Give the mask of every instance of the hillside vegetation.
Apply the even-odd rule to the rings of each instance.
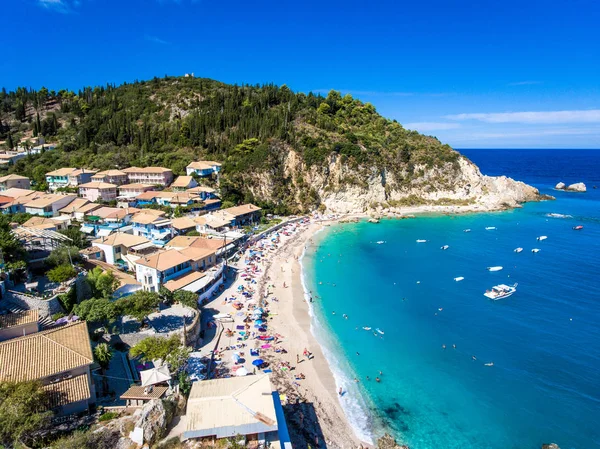
[[[209,79],[186,77],[167,77],[118,86],[86,87],[78,92],[19,89],[0,93],[0,137],[6,147],[26,146],[27,137],[44,136],[46,141],[59,143],[56,150],[24,158],[8,169],[42,183],[46,171],[67,166],[103,169],[154,165],[169,167],[177,174],[184,174],[186,165],[193,160],[206,159],[224,162],[220,190],[224,200],[236,202],[251,201],[280,213],[306,211],[316,208],[332,195],[348,189],[368,192],[375,182],[382,190],[383,200],[396,201],[403,198],[412,198],[417,202],[430,200],[419,192],[453,191],[452,181],[460,176],[462,156],[436,139],[403,128],[400,124],[379,115],[373,105],[332,90],[327,96],[292,92],[286,85],[241,86],[229,85]]]

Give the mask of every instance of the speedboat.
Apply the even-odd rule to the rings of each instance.
[[[491,226],[489,227],[485,227],[485,230],[496,230],[496,227]]]
[[[440,248],[443,250],[447,250],[449,247],[449,245],[444,245]]]
[[[576,225],[578,226],[574,226],[573,229],[574,230],[582,230],[583,228],[583,226],[581,225]]]
[[[491,272],[499,271],[503,269],[503,267],[501,266],[490,266],[492,267],[487,267],[487,270]]]
[[[489,298],[489,299],[496,300],[502,299],[510,296],[516,292],[517,282],[513,286],[509,286],[504,284],[495,285],[491,290],[487,290],[483,295]]]
[[[456,277],[455,276],[454,281],[459,282],[465,279],[463,278],[465,277],[460,276],[462,277]]]
[[[378,241],[375,243],[379,244],[383,244],[386,242],[384,241]]]
[[[494,366],[494,363],[492,362],[488,362],[490,363],[486,363],[483,365],[488,366]]]
[[[378,328],[375,329],[379,334],[384,335],[384,332]]]
[[[538,248],[534,248],[530,251],[532,251],[532,253],[536,253],[540,251],[540,249]]]
[[[424,243],[428,241],[424,239],[423,239],[417,239],[416,242],[419,243]]]
[[[371,327],[363,327],[363,330],[370,331],[371,329]]]
[[[548,238],[547,236],[541,236],[537,237],[538,242],[539,241],[542,241]]]
[[[466,233],[471,232],[471,229],[465,229],[466,230],[462,231]]]
[[[523,251],[523,248],[521,247],[519,247],[515,249],[514,250],[515,253],[519,253]]]

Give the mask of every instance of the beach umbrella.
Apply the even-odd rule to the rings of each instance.
[[[261,319],[258,319],[253,322],[256,324],[264,324],[265,322],[265,321]]]
[[[260,365],[264,364],[264,361],[261,359],[257,359],[252,362],[252,365],[256,366],[260,366]]]
[[[236,371],[235,374],[236,376],[240,377],[245,376],[249,374],[246,368],[242,367]]]

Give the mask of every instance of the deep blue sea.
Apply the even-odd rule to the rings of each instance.
[[[600,449],[600,150],[467,150],[461,151],[489,175],[505,175],[531,184],[556,197],[556,201],[530,203],[514,211],[454,216],[425,216],[404,220],[384,220],[377,225],[364,222],[328,227],[314,238],[303,259],[305,284],[315,298],[313,331],[324,346],[337,381],[346,392],[341,400],[351,422],[362,436],[375,438],[388,430],[413,449],[540,449],[542,443],[556,442],[563,449]],[[482,295],[487,289],[499,283],[518,284],[518,291],[509,298],[493,302]],[[566,193],[552,190],[558,181],[587,183],[588,193]],[[504,266],[502,271],[488,272],[487,266]],[[566,218],[553,218],[547,214],[564,214]],[[585,228],[579,232],[571,228],[580,224]],[[514,253],[515,247],[524,247],[524,252]],[[461,283],[453,280],[460,276],[465,278]]]

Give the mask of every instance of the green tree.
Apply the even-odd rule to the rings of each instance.
[[[108,369],[111,360],[113,356],[113,352],[107,343],[99,343],[94,349],[94,356],[101,369],[102,380],[103,396],[107,396],[108,386],[108,380],[106,376],[106,370]]]
[[[63,283],[76,276],[77,272],[73,266],[64,264],[66,265],[60,265],[50,270],[46,273],[49,280],[53,282]]]
[[[84,234],[80,231],[79,227],[72,226],[66,229],[58,231],[60,233],[66,236],[72,240],[70,244],[79,249],[85,248],[87,245],[87,241],[85,238]]]
[[[22,382],[0,382],[0,445],[9,448],[19,442],[32,437],[32,433],[43,429],[48,425],[52,412],[48,411],[49,403],[49,397],[39,381],[26,381]]]
[[[74,307],[73,312],[76,315],[87,321],[102,324],[107,324],[115,319],[119,314],[114,302],[104,298],[99,299],[92,299],[83,301]]]
[[[163,286],[161,286],[159,290],[159,295],[160,299],[163,303],[170,304],[173,302],[174,297],[173,292],[170,291],[170,290]]]
[[[148,337],[144,339],[130,349],[130,355],[133,357],[138,357],[143,361],[150,361],[159,359],[167,361],[169,356],[171,356],[171,361],[177,365],[182,355],[187,350],[181,343],[179,335],[173,335],[167,338],[163,337]]]
[[[62,245],[51,252],[46,260],[46,262],[49,266],[56,267],[60,265],[65,265],[75,263],[81,260],[78,248],[74,246],[70,246]]]
[[[86,277],[87,282],[91,288],[93,297],[99,297],[109,299],[111,298],[114,292],[118,287],[120,283],[112,271],[104,271],[101,267],[96,267],[89,271]]]
[[[156,310],[160,301],[159,293],[150,292],[143,290],[138,290],[130,296],[118,299],[115,303],[115,307],[119,310],[120,314],[131,316],[139,320],[143,319],[148,315]]]
[[[191,308],[196,309],[198,308],[198,294],[193,292],[182,290],[178,290],[174,292],[173,297],[174,301]]]

